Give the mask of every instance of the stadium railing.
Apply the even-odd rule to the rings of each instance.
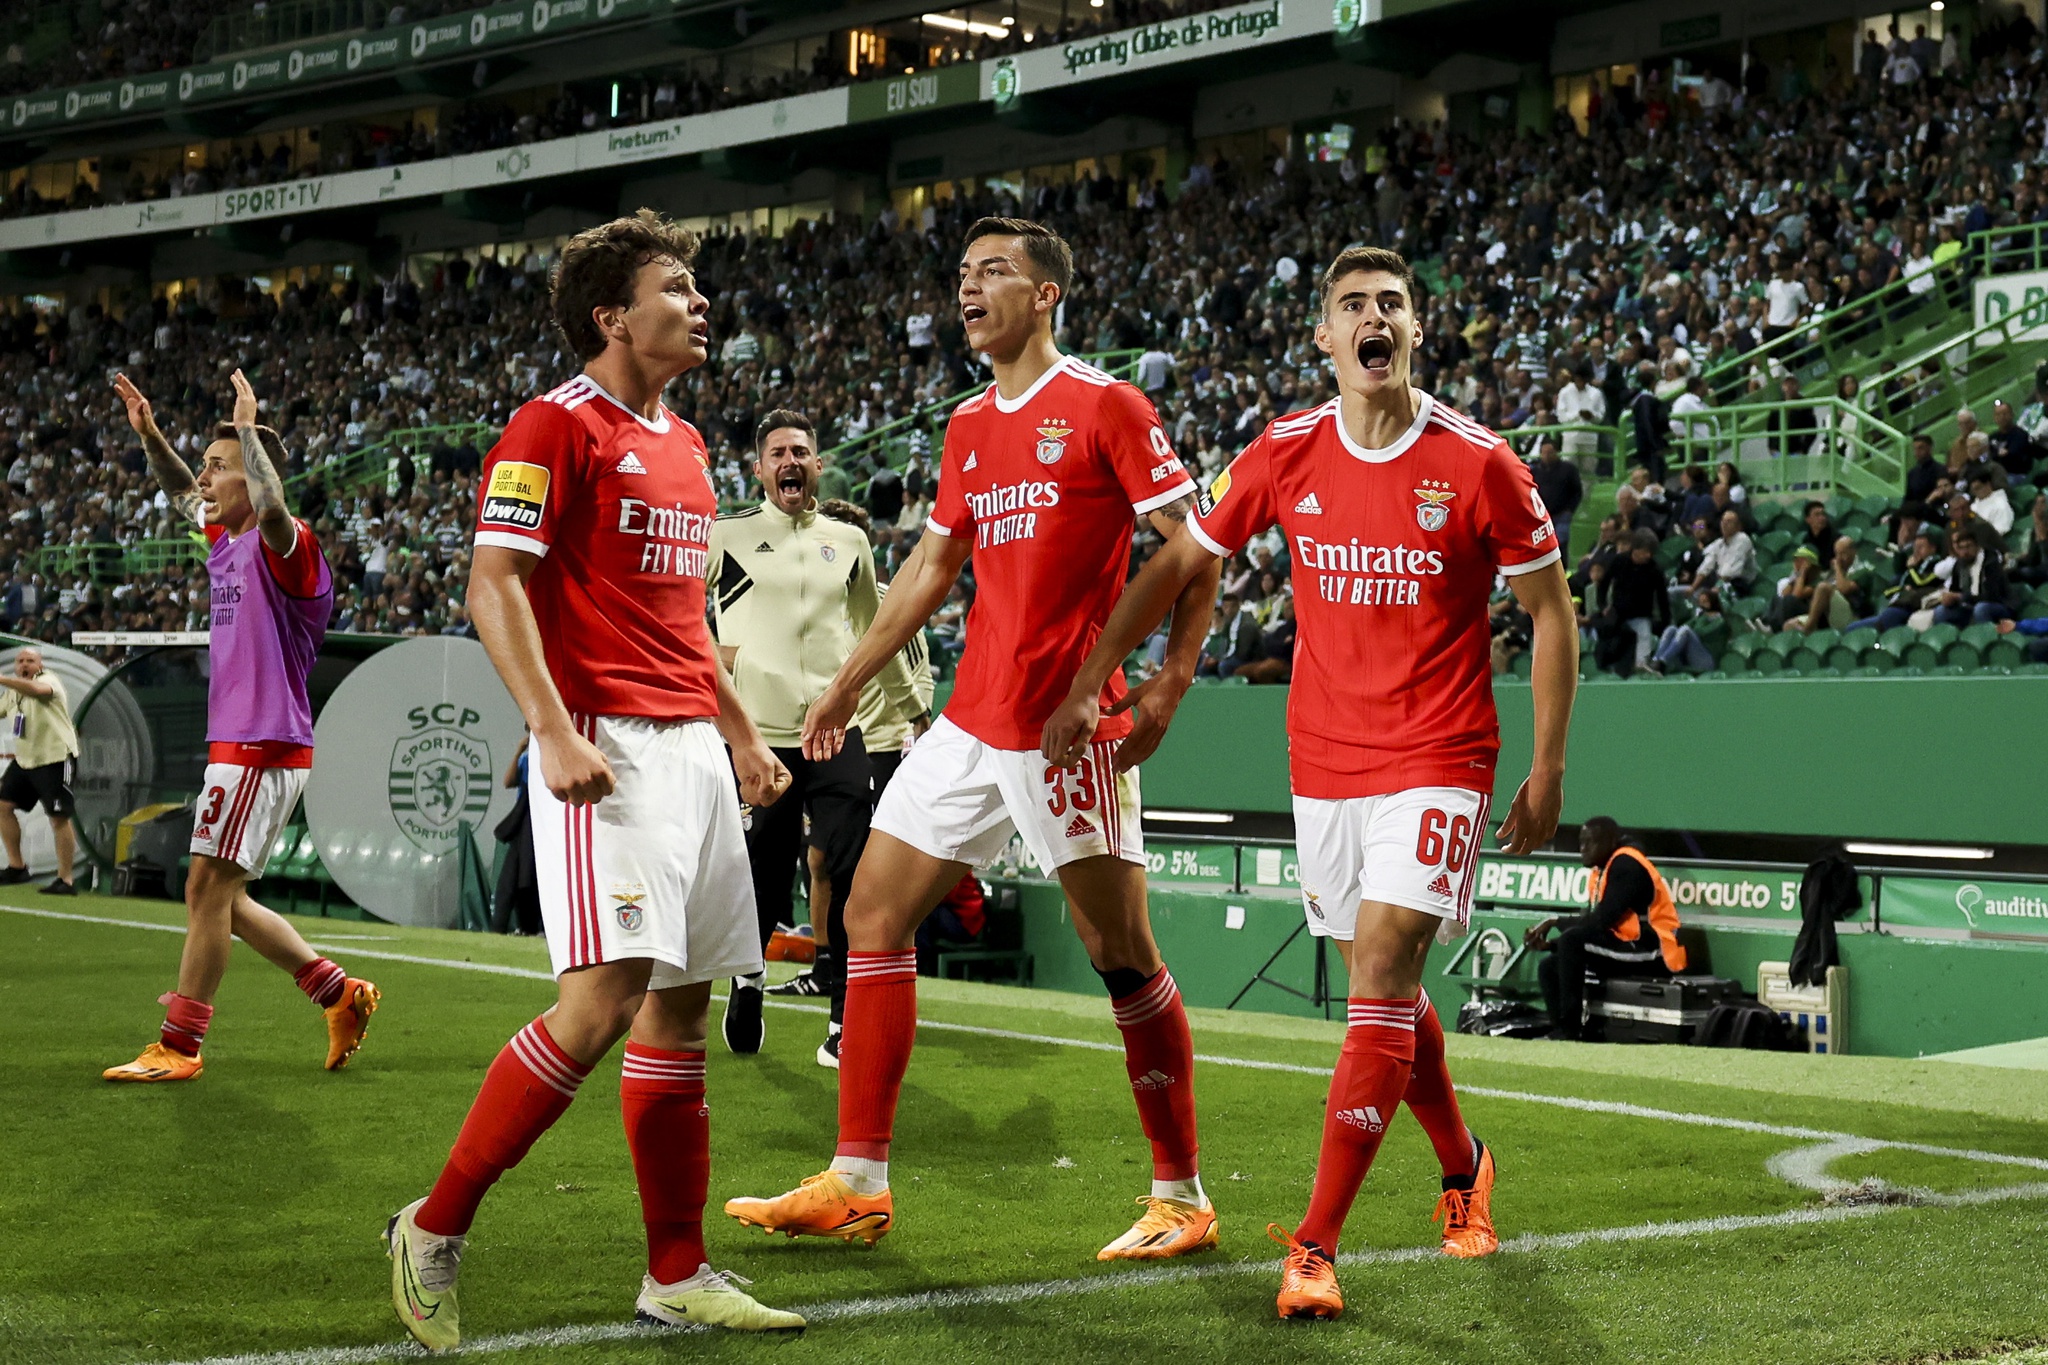
[[[2033,387],[2035,370],[2043,355],[2043,346],[2020,335],[2039,326],[2028,322],[2024,311],[2015,311],[1905,353],[1865,382],[1864,392],[1872,404],[1883,404],[1888,420],[1906,431],[1935,435],[1938,450],[1954,437],[1957,410],[2005,397],[2017,410]],[[1979,413],[1984,430],[1992,429],[1987,413]]]
[[[397,491],[400,458],[410,457],[417,461],[437,447],[470,445],[482,454],[494,441],[498,428],[487,422],[391,429],[369,445],[331,457],[286,478],[287,493],[301,494],[316,474],[329,494],[363,491],[379,485],[387,492]]]
[[[203,538],[195,535],[173,539],[145,540],[126,545],[85,543],[43,547],[32,554],[33,567],[47,579],[58,576],[69,578],[86,577],[109,583],[128,576],[156,574],[170,568],[204,561],[208,548]]]
[[[1861,496],[1894,495],[1902,491],[1910,441],[1903,431],[1857,402],[1835,398],[1731,404],[1682,416],[1664,457],[1667,467],[1733,461],[1752,496],[1803,494]]]

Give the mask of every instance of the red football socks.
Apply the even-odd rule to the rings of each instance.
[[[902,1083],[913,1047],[916,1023],[916,953],[911,949],[897,952],[851,952],[847,954],[844,1021],[840,1052],[838,1155],[886,1162]]]
[[[1413,1000],[1373,1000],[1353,998],[1348,1001],[1348,1026],[1328,1098],[1321,1149],[1309,1209],[1295,1236],[1335,1256],[1341,1228],[1408,1084],[1416,1050]]]
[[[1475,1146],[1471,1134],[1464,1123],[1446,1061],[1444,1035],[1441,1024],[1426,991],[1419,991],[1415,1004],[1415,1030],[1414,1061],[1404,1100],[1425,1130],[1437,1154],[1445,1178],[1469,1177],[1475,1173]]]
[[[163,1046],[186,1057],[198,1056],[214,1012],[214,1006],[172,992],[160,997],[159,1003],[166,1005],[166,1017],[161,1027],[160,1038]]]
[[[1152,1146],[1155,1180],[1186,1180],[1196,1175],[1198,1146],[1194,1096],[1192,1039],[1182,1000],[1170,971],[1163,967],[1133,993],[1112,1001],[1113,1014],[1124,1039],[1126,1063],[1143,1129]]]
[[[340,999],[346,984],[346,973],[336,964],[323,956],[297,969],[293,974],[295,983],[314,1003],[323,1009],[331,1007]]]
[[[661,1051],[629,1040],[626,1046],[621,1085],[623,1119],[638,1184],[648,1245],[648,1273],[661,1285],[675,1284],[692,1276],[707,1262],[702,1225],[710,1172],[709,1113],[705,1101],[705,1053]]]
[[[494,1060],[433,1191],[413,1218],[425,1232],[442,1236],[466,1234],[485,1192],[509,1169],[517,1165],[541,1134],[556,1122],[566,1110],[590,1070],[557,1047],[539,1017],[515,1035]]]

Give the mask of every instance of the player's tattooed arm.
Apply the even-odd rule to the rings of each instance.
[[[257,400],[252,387],[241,370],[236,369],[231,376],[235,394],[233,423],[241,448],[246,484],[259,531],[267,547],[279,555],[290,555],[296,543],[297,532],[290,515],[281,478],[256,426]]]
[[[1187,520],[1194,505],[1194,498],[1191,493],[1151,511],[1148,515],[1155,530],[1162,536],[1170,539]]]
[[[195,476],[172,447],[155,422],[150,402],[124,373],[115,376],[115,390],[124,404],[131,425],[141,440],[150,469],[172,506],[180,516],[196,524],[203,524],[203,500],[197,489]]]

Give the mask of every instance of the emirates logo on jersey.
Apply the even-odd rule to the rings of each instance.
[[[1447,503],[1456,496],[1446,483],[1424,479],[1422,487],[1415,488],[1413,492],[1421,500],[1416,510],[1417,522],[1423,531],[1432,532],[1440,531],[1448,522]]]
[[[1055,419],[1038,427],[1039,441],[1036,447],[1036,456],[1041,463],[1049,465],[1059,462],[1066,450],[1066,439],[1072,434],[1073,428],[1062,420]]]

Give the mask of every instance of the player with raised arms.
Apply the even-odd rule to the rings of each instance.
[[[1105,674],[1090,705],[1106,709],[1093,741],[1050,765],[1037,753],[1040,731],[1125,583],[1134,516],[1170,535],[1182,526],[1194,489],[1142,392],[1057,350],[1053,319],[1073,280],[1072,251],[1050,228],[1024,220],[989,217],[970,227],[959,267],[958,299],[968,344],[993,362],[994,384],[955,409],[946,431],[938,494],[925,532],[868,630],[804,720],[803,747],[816,760],[837,752],[867,684],[940,607],[971,554],[978,584],[954,692],[940,719],[911,748],[880,801],[847,904],[848,955],[836,1154],[829,1168],[775,1199],[731,1199],[725,1210],[743,1223],[785,1233],[877,1241],[894,1225],[888,1152],[916,1026],[916,928],[969,868],[993,861],[1015,833],[1066,892],[1082,942],[1111,999],[1142,1126],[1153,1150],[1153,1182],[1137,1224],[1099,1251],[1100,1259],[1160,1259],[1214,1247],[1217,1217],[1198,1176],[1192,1044],[1181,999],[1150,932],[1136,765],[1151,753],[1193,675],[1220,570],[1193,575],[1178,595],[1164,670],[1127,694],[1121,671]]]
[[[327,1070],[344,1068],[359,1049],[379,1000],[379,991],[312,949],[286,919],[251,899],[247,882],[261,874],[306,785],[313,759],[313,719],[307,684],[333,610],[333,574],[310,527],[290,513],[278,469],[286,456],[278,432],[257,424],[258,399],[248,380],[236,369],[231,423],[217,427],[196,478],[159,429],[149,399],[123,374],[114,385],[157,480],[176,512],[200,526],[209,543],[210,624],[206,762],[192,836],[185,900],[189,917],[176,988],[161,999],[167,1010],[159,1037],[135,1061],[103,1072],[108,1081],[150,1083],[193,1080],[205,1069],[201,1052],[235,937],[284,970],[325,1014],[328,1030]]]
[[[768,806],[790,780],[741,706],[715,654],[706,621],[706,553],[717,501],[701,436],[662,404],[664,388],[709,357],[708,303],[693,281],[696,234],[645,210],[577,234],[563,249],[550,287],[553,320],[584,372],[518,409],[484,466],[468,605],[481,639],[534,737],[528,780],[541,908],[559,998],[496,1055],[432,1193],[395,1214],[388,1228],[394,1307],[408,1331],[431,1350],[460,1344],[455,1283],[467,1234],[484,1194],[566,1110],[593,1067],[626,1036],[620,1096],[649,1248],[636,1316],[655,1325],[800,1330],[803,1318],[756,1303],[737,1277],[709,1266],[701,1228],[710,1161],[704,1046],[712,981],[763,970],[739,801]]]
[[[1444,1174],[1437,1209],[1446,1254],[1474,1258],[1498,1249],[1490,1214],[1494,1156],[1463,1124],[1445,1060],[1442,1028],[1420,983],[1429,944],[1469,917],[1499,744],[1490,680],[1488,597],[1498,572],[1534,621],[1534,761],[1498,834],[1509,853],[1523,854],[1549,841],[1559,818],[1568,724],[1577,680],[1576,622],[1553,528],[1528,472],[1498,436],[1411,386],[1410,361],[1422,335],[1410,266],[1394,251],[1354,246],[1325,271],[1316,343],[1335,363],[1339,397],[1272,423],[1214,482],[1186,527],[1132,581],[1043,735],[1043,754],[1055,763],[1087,750],[1096,726],[1095,693],[1192,580],[1278,522],[1293,563],[1298,635],[1288,713],[1291,779],[1305,913],[1312,933],[1335,939],[1349,974],[1348,1026],[1330,1093],[1308,1215],[1292,1233],[1270,1229],[1286,1247],[1279,1316],[1333,1318],[1343,1309],[1333,1267],[1340,1229],[1397,1106],[1405,1100],[1430,1137]]]

